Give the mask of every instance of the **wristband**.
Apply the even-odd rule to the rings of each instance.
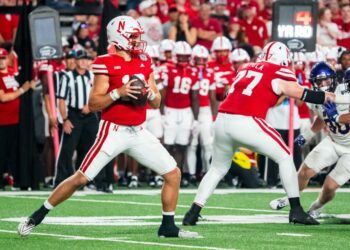
[[[337,115],[335,121],[337,123],[339,123],[340,115]]]
[[[151,89],[151,93],[148,99],[148,100],[153,101],[156,97],[156,95]]]
[[[316,91],[310,90],[306,88],[305,88],[302,95],[300,99],[303,101],[315,104],[323,104],[325,101],[325,92],[323,91]]]
[[[24,89],[23,88],[19,88],[20,93],[21,95],[25,93]]]
[[[113,89],[115,90],[112,90],[109,94],[112,100],[115,101],[119,99],[120,97],[119,93],[118,93],[117,89]]]
[[[64,122],[70,119],[67,117],[63,119]]]

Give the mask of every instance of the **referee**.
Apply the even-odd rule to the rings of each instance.
[[[66,77],[62,78],[58,94],[59,104],[59,110],[63,120],[63,133],[60,145],[60,149],[55,173],[54,184],[55,187],[65,179],[74,173],[76,169],[77,169],[95,140],[98,129],[98,118],[95,113],[91,113],[87,105],[90,91],[92,86],[93,74],[89,69],[89,56],[85,50],[78,50],[76,53],[76,67],[74,70],[66,72]],[[74,169],[72,161],[73,154],[76,149],[77,155],[76,167]]]

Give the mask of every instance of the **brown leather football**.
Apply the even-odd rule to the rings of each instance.
[[[137,80],[132,83],[131,82],[131,86],[140,86],[141,88],[141,93],[139,94],[132,94],[134,95],[137,97],[139,98],[137,99],[129,98],[134,105],[139,106],[145,106],[147,102],[147,97],[148,93],[147,93],[145,85],[145,81],[140,78],[140,77],[136,75],[132,75],[130,79],[130,81],[135,79]]]

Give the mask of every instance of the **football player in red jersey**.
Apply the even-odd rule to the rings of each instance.
[[[143,52],[141,36],[143,32],[138,22],[130,16],[118,16],[110,21],[107,27],[108,42],[116,47],[116,53],[98,56],[94,62],[93,69],[95,75],[93,87],[90,94],[89,107],[92,112],[102,111],[102,118],[96,140],[77,172],[59,185],[41,207],[18,226],[18,233],[22,236],[28,235],[44,218],[50,210],[67,199],[80,187],[85,185],[94,178],[103,167],[120,153],[124,153],[131,156],[139,162],[162,175],[165,181],[162,191],[163,220],[158,232],[159,237],[196,237],[198,234],[180,230],[174,223],[174,216],[178,195],[180,179],[180,171],[177,167],[175,161],[155,137],[140,125],[146,120],[146,107],[135,105],[127,99],[133,98],[137,99],[135,95],[140,94],[140,87],[132,86],[131,76],[136,74],[147,82],[148,102],[151,107],[156,108],[160,105],[161,97],[156,87],[149,57]]]
[[[238,71],[239,67],[243,64],[250,62],[250,60],[251,60],[249,55],[245,50],[241,48],[236,48],[238,49],[233,50],[229,57],[230,61],[232,64],[236,72]]]
[[[201,145],[203,159],[202,160],[202,172],[206,173],[209,167],[209,163],[212,152],[212,144],[213,140],[212,131],[213,116],[216,116],[217,107],[216,106],[215,83],[213,74],[207,70],[207,66],[209,55],[208,51],[203,45],[197,45],[193,48],[192,55],[193,71],[195,74],[199,87],[199,113],[198,117],[199,127],[198,131],[192,131],[192,135],[190,144],[187,149],[187,160],[190,176],[190,180],[194,185],[196,182],[196,152],[199,141]]]
[[[238,71],[237,76],[232,84],[228,95],[219,108],[219,113],[215,122],[215,130],[212,162],[209,170],[200,184],[198,191],[191,208],[186,214],[183,220],[183,225],[195,225],[198,220],[199,213],[219,182],[228,171],[232,161],[232,156],[236,148],[243,146],[261,154],[265,155],[279,164],[280,176],[291,205],[289,217],[289,222],[312,225],[319,224],[303,210],[300,203],[297,174],[289,149],[284,142],[278,132],[266,123],[265,119],[268,109],[276,104],[282,94],[293,98],[297,98],[307,102],[322,104],[329,100],[342,99],[332,93],[321,91],[312,91],[302,87],[298,84],[294,73],[287,67],[290,62],[290,53],[288,48],[280,42],[271,42],[265,46],[259,62],[245,64]],[[348,97],[338,101],[349,101]]]
[[[163,83],[164,108],[163,112],[165,116],[164,131],[164,143],[169,151],[174,157],[179,167],[183,167],[185,158],[185,153],[189,142],[191,131],[196,131],[198,128],[198,114],[199,110],[198,101],[198,95],[199,85],[195,79],[195,75],[192,71],[190,64],[191,48],[189,44],[182,41],[176,43],[174,51],[176,58],[176,65],[169,65],[164,72],[165,77]],[[188,181],[183,178],[181,183],[184,187],[188,185]]]
[[[232,83],[235,76],[235,72],[229,60],[229,53],[231,52],[232,48],[231,42],[224,36],[220,36],[215,39],[212,46],[211,51],[215,60],[210,62],[209,63],[208,67],[212,70],[214,74],[214,78],[216,82],[216,91],[217,101],[221,101],[224,99],[226,92],[229,88],[231,83]]]

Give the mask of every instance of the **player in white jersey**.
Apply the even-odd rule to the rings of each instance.
[[[315,218],[319,216],[321,208],[328,202],[334,198],[336,190],[350,179],[350,120],[349,105],[345,104],[337,105],[333,103],[328,103],[324,105],[312,105],[312,109],[317,113],[317,117],[309,131],[297,137],[296,142],[301,146],[310,141],[313,136],[327,125],[329,130],[329,134],[312,150],[305,160],[298,172],[299,190],[301,191],[307,187],[309,180],[323,169],[336,163],[335,168],[329,173],[323,185],[322,191],[317,199],[312,204],[309,210],[309,214]],[[326,91],[333,91],[337,94],[344,94],[344,84],[339,84],[336,88],[336,75],[331,66],[324,62],[320,62],[314,66],[310,73],[310,80],[314,87]],[[272,209],[280,209],[289,205],[287,197],[271,200],[270,205]]]

